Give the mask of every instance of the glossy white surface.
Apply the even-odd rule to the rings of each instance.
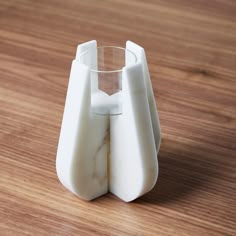
[[[141,47],[129,41],[125,44],[128,49],[136,54],[138,62],[134,65],[124,67],[122,79],[123,87],[121,92],[109,96],[98,89],[98,81],[94,78],[90,79],[89,67],[84,65],[82,61],[78,61],[79,55],[84,52],[87,48],[92,47],[96,48],[96,42],[94,40],[78,46],[76,60],[73,61],[67,95],[59,142],[57,156],[56,167],[58,176],[63,185],[68,189],[83,199],[90,200],[95,198],[109,191],[116,195],[124,201],[131,201],[152,189],[157,179],[158,171],[157,153],[159,149],[161,137],[159,121],[144,51]],[[117,102],[122,103],[122,114],[114,116],[103,116],[95,114],[96,109],[106,109],[106,106],[114,109]],[[91,53],[85,59],[87,65],[91,61],[96,59],[96,53]]]

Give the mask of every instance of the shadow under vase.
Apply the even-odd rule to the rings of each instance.
[[[159,176],[156,184],[152,190],[140,198],[134,201],[136,203],[140,203],[144,201],[150,203],[160,204],[159,205],[172,202],[179,200],[188,200],[193,192],[206,186],[214,174],[211,163],[205,161],[204,155],[200,148],[201,147],[193,147],[192,145],[174,142],[170,140],[163,140],[160,151],[158,155],[159,167]]]

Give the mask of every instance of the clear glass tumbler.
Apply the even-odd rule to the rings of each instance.
[[[136,55],[132,52],[126,49],[121,47],[109,46],[104,46],[102,47],[90,48],[80,55],[79,60],[90,68],[91,90],[91,111],[96,114],[103,115],[117,115],[122,114],[122,73],[123,67],[135,64],[137,60]]]

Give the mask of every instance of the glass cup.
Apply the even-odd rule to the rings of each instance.
[[[80,55],[79,60],[82,63],[90,67],[91,91],[91,112],[100,115],[117,115],[122,114],[122,75],[123,67],[131,65],[136,63],[137,59],[136,55],[132,52],[127,49],[121,47],[109,46],[104,46],[102,47],[90,48]]]

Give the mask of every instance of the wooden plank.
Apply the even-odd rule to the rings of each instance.
[[[236,2],[232,0],[187,0],[175,0],[171,1],[153,0],[146,1],[136,0],[106,0],[102,1],[50,0],[35,1],[31,0],[10,0],[0,2],[0,183],[0,235],[142,235],[236,235],[236,190],[235,186],[236,95]],[[110,194],[89,202],[81,200],[69,192],[59,183],[55,171],[55,158],[71,63],[74,56],[77,44],[96,38],[100,45],[111,45],[124,46],[127,39],[131,40],[145,47],[161,122],[163,140],[159,154],[160,172],[159,180],[153,191],[129,204],[123,202]]]

